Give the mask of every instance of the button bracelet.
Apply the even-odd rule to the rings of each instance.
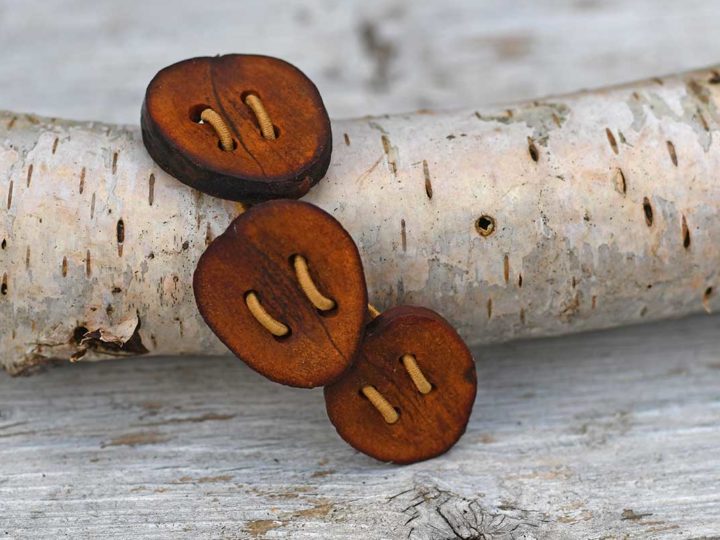
[[[188,186],[210,195],[240,202],[243,210],[222,235],[213,240],[198,261],[192,282],[198,310],[211,330],[238,357],[267,379],[294,387],[310,388],[323,386],[328,416],[341,437],[357,450],[384,462],[411,463],[435,457],[450,449],[464,433],[472,410],[477,387],[475,366],[470,351],[454,329],[439,314],[422,307],[398,306],[381,313],[370,304],[360,253],[350,235],[334,217],[318,207],[297,200],[322,179],[330,164],[332,136],[329,118],[317,88],[300,70],[281,60],[265,56],[236,54],[188,59],[162,69],[148,85],[141,115],[143,142],[158,166]]]

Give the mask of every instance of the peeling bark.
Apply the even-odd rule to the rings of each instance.
[[[356,239],[365,263],[372,301],[381,308],[402,303],[427,305],[447,316],[471,344],[592,329],[680,315],[715,307],[720,255],[720,186],[716,178],[720,157],[717,71],[708,70],[494,110],[423,113],[335,122],[334,156],[327,176],[305,199],[333,213]],[[50,120],[22,114],[0,113],[0,363],[12,373],[20,373],[52,360],[94,360],[126,354],[223,354],[225,350],[197,315],[191,288],[191,273],[206,244],[223,231],[237,212],[236,204],[204,196],[169,177],[145,153],[137,128]]]

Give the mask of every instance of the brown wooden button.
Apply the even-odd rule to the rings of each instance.
[[[428,309],[410,306],[400,306],[384,312],[369,325],[354,364],[341,378],[324,390],[328,415],[341,437],[358,450],[379,460],[405,464],[432,458],[446,452],[464,433],[476,395],[476,370],[470,351],[452,327],[439,315]]]
[[[194,292],[200,313],[209,326],[226,346],[255,370],[274,381],[297,387],[314,387],[330,383],[348,368],[362,336],[367,308],[367,290],[360,256],[352,238],[332,216],[317,207],[300,201],[277,200],[252,207],[233,221],[227,230],[210,244],[200,259],[194,274]]]
[[[299,198],[323,177],[329,165],[332,146],[330,121],[317,88],[300,70],[285,61],[265,56],[232,54],[223,56],[193,58],[166,67],[153,78],[147,89],[141,115],[143,141],[152,158],[166,171],[184,183],[211,195],[230,200],[259,201],[276,198]]]

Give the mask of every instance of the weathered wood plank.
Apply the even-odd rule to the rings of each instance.
[[[234,359],[151,359],[71,366],[50,370],[41,377],[14,379],[0,375],[0,531],[10,538],[153,538],[182,537],[205,538],[469,538],[482,532],[495,538],[666,536],[693,537],[720,533],[720,317],[700,317],[605,332],[495,346],[478,351],[480,390],[468,433],[446,457],[407,467],[383,465],[354,452],[337,437],[325,416],[321,391],[298,390],[272,385]]]

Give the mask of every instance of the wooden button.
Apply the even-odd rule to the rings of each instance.
[[[328,415],[341,437],[358,450],[379,460],[405,464],[432,458],[446,452],[464,433],[476,395],[476,370],[470,351],[455,331],[442,317],[427,308],[400,306],[384,312],[368,325],[365,337],[352,367],[336,382],[324,389]]]
[[[192,58],[166,67],[153,78],[147,89],[141,116],[143,141],[152,158],[166,171],[184,183],[211,195],[230,200],[259,201],[276,198],[299,198],[324,176],[330,162],[332,139],[329,118],[317,88],[300,70],[288,63],[272,57],[233,54],[224,56]],[[217,118],[226,126],[228,147],[223,149]],[[257,114],[257,103],[267,111],[267,116]]]
[[[274,381],[297,387],[314,387],[330,383],[348,368],[362,336],[367,308],[367,290],[360,256],[352,238],[332,216],[315,206],[299,201],[277,200],[252,207],[233,221],[227,231],[213,241],[199,260],[194,276],[194,292],[200,313],[209,326],[226,346],[255,370]]]

